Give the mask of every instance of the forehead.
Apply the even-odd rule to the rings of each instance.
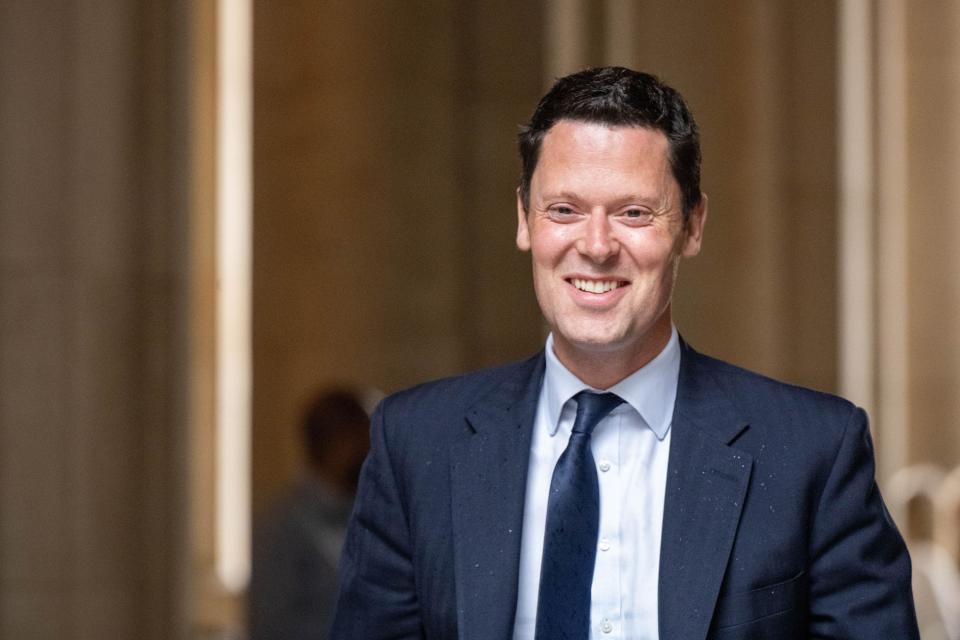
[[[666,187],[670,182],[675,186],[669,164],[669,143],[664,133],[658,130],[639,126],[614,126],[598,123],[563,120],[553,126],[544,137],[538,162],[532,181],[542,187],[555,182],[617,182],[644,183]]]
[[[598,123],[569,120],[561,120],[545,133],[540,152],[540,161],[549,160],[559,160],[570,161],[579,159],[585,162],[630,163],[663,165],[668,159],[668,141],[664,133],[652,128],[637,126],[614,126]]]

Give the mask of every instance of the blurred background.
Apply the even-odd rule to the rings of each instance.
[[[300,429],[305,407],[319,389],[348,384],[367,400],[421,381],[525,356],[541,348],[545,333],[532,291],[527,256],[515,250],[516,131],[553,78],[589,65],[621,64],[656,73],[685,94],[702,128],[704,188],[711,202],[703,254],[683,266],[674,312],[683,336],[698,349],[782,379],[845,395],[870,411],[883,494],[914,552],[916,598],[926,638],[960,638],[960,427],[960,3],[952,0],[733,0],[726,2],[679,0],[352,0],[0,0],[0,639],[244,638],[254,523],[305,473]]]

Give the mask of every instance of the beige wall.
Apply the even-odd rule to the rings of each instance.
[[[0,2],[0,637],[22,639],[178,638],[185,629],[184,433],[185,429],[187,225],[183,168],[186,94],[180,81],[185,61],[177,56],[184,35],[177,3],[30,1]]]
[[[254,441],[254,507],[258,507],[298,473],[299,451],[296,428],[302,403],[320,385],[338,381],[390,391],[424,380],[519,357],[537,348],[542,332],[523,258],[513,247],[516,165],[512,149],[517,126],[540,91],[539,12],[507,2],[410,4],[373,1],[349,3],[255,3]]]
[[[909,462],[929,461],[952,466],[960,462],[960,179],[960,3],[944,2],[906,3],[904,33],[906,41],[906,122],[907,157],[905,162],[906,208],[901,212],[907,231],[905,241],[907,256],[909,381],[909,428],[916,436],[909,438]]]

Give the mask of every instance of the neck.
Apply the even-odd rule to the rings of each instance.
[[[586,348],[567,342],[555,334],[553,348],[555,354],[560,362],[579,379],[593,388],[603,390],[608,389],[640,369],[654,359],[666,346],[671,336],[672,328],[669,316],[664,323],[659,323],[651,331],[629,347],[606,350]]]

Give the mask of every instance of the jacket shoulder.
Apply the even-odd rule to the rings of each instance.
[[[432,422],[440,418],[464,414],[474,404],[503,385],[526,385],[542,366],[544,353],[540,352],[526,359],[467,373],[425,382],[391,394],[382,400],[377,410],[390,420],[402,419],[420,422]]]
[[[782,381],[771,377],[695,351],[687,346],[683,355],[690,358],[690,366],[700,374],[705,374],[713,378],[733,404],[748,414],[765,413],[764,409],[777,411],[780,416],[792,414],[848,417],[858,409],[855,404],[846,399],[834,394]]]

